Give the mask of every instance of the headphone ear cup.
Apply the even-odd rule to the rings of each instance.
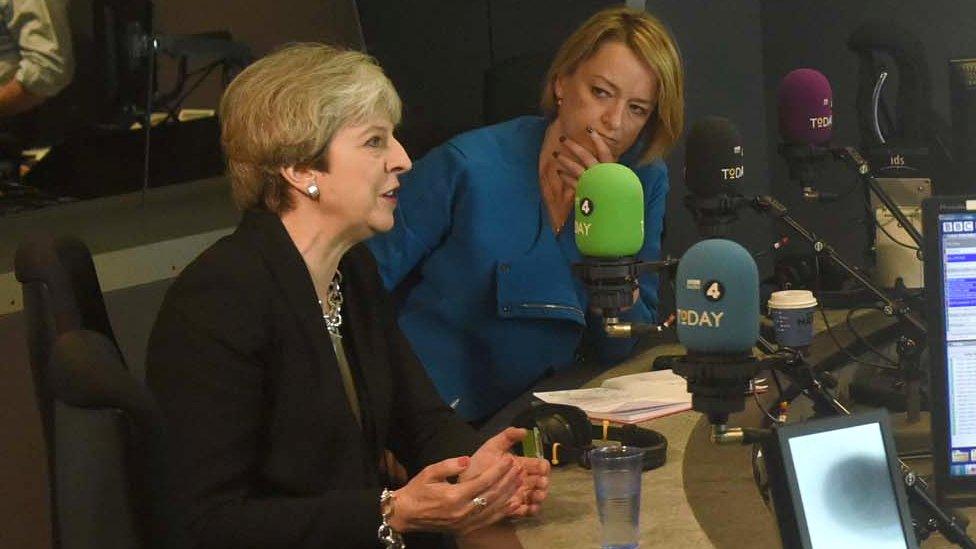
[[[571,430],[569,425],[559,414],[544,414],[536,417],[536,423],[539,429],[541,441],[543,448],[543,456],[552,463],[553,459],[553,448],[557,444],[561,447],[557,452],[571,451],[574,445]],[[560,464],[564,461],[560,459]]]
[[[544,445],[550,447],[556,443],[563,445],[572,443],[568,433],[569,429],[568,426],[562,418],[557,415],[547,415],[537,418],[537,422],[542,436]]]
[[[531,429],[536,426],[540,432],[540,441],[543,448],[543,454],[546,459],[553,461],[553,447],[558,444],[559,464],[575,461],[591,444],[590,423],[588,418],[583,411],[576,407],[566,405],[534,403],[530,408],[517,415],[512,422],[513,426]]]
[[[565,411],[567,414],[567,418],[572,430],[574,446],[578,448],[588,448],[592,443],[592,425],[587,415],[581,409],[574,407],[570,407]]]

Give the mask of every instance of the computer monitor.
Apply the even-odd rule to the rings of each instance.
[[[783,546],[809,549],[870,548],[918,548],[910,518],[905,489],[900,472],[886,410],[878,410],[854,415],[812,420],[780,427],[765,447],[767,468]]]
[[[927,291],[931,383],[933,458],[937,500],[948,505],[968,505],[976,503],[976,196],[962,197],[933,197],[923,202],[925,284]]]

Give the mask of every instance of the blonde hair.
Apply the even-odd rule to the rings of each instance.
[[[229,85],[220,101],[221,141],[227,163],[234,201],[240,209],[265,209],[278,214],[294,207],[288,183],[279,171],[285,167],[327,170],[327,152],[334,134],[344,126],[363,122],[375,116],[385,116],[395,126],[401,117],[401,102],[392,84],[372,57],[358,51],[349,51],[318,43],[295,43],[269,54],[246,68]]]
[[[659,20],[645,11],[624,7],[614,7],[599,12],[591,17],[563,43],[548,71],[541,99],[541,107],[544,113],[552,119],[556,116],[555,82],[558,77],[571,74],[585,61],[594,55],[602,44],[609,41],[618,41],[629,47],[639,59],[643,60],[657,76],[659,84],[656,108],[642,131],[642,137],[645,141],[639,157],[642,164],[663,156],[672,149],[683,131],[684,117],[684,76],[679,51],[671,34]]]

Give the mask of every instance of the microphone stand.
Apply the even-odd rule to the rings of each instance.
[[[678,259],[667,257],[659,261],[644,261],[631,256],[618,258],[600,258],[584,257],[583,261],[572,265],[573,273],[582,280],[588,291],[591,306],[601,311],[601,315],[604,320],[604,331],[611,338],[628,338],[648,334],[659,334],[670,328],[670,319],[659,325],[639,322],[621,322],[619,316],[621,311],[633,305],[633,291],[638,288],[638,277],[643,274],[665,271],[672,280],[678,264]]]
[[[903,375],[906,386],[906,413],[908,423],[914,423],[920,420],[921,399],[920,388],[922,373],[920,358],[926,344],[926,326],[906,300],[901,297],[893,298],[884,290],[876,286],[854,266],[845,261],[833,247],[791,217],[787,208],[781,202],[770,196],[757,196],[747,203],[755,210],[772,217],[788,226],[812,245],[813,249],[818,255],[827,257],[842,268],[861,285],[875,295],[882,304],[882,310],[885,316],[894,316],[904,331],[898,342],[897,349],[899,360],[899,368]],[[896,206],[892,213],[896,211],[901,215],[900,211]]]
[[[922,237],[912,222],[908,219],[886,191],[881,187],[876,178],[871,175],[869,164],[855,148],[849,147],[831,148],[830,152],[836,157],[854,169],[858,176],[875,196],[879,199],[886,208],[907,233],[915,245],[917,258],[922,259]]]
[[[712,427],[711,442],[718,444],[746,444],[763,442],[773,435],[770,429],[732,428],[727,427],[728,411],[744,410],[743,379],[750,379],[765,366],[789,376],[793,383],[773,406],[784,400],[788,402],[803,394],[812,400],[816,415],[850,415],[850,411],[830,392],[837,382],[825,371],[819,371],[807,362],[798,350],[778,348],[761,336],[756,343],[768,358],[760,360],[749,356],[737,361],[730,359],[725,361],[728,368],[715,368],[715,364],[706,364],[692,356],[675,357],[671,365],[674,372],[687,378],[693,397],[693,409],[707,414]],[[918,384],[920,373],[918,358],[925,344],[926,326],[903,298],[893,298],[872,283],[855,267],[846,262],[832,247],[791,217],[786,206],[770,196],[757,196],[750,200],[739,197],[717,197],[719,212],[733,211],[745,203],[760,213],[770,215],[785,224],[809,242],[818,255],[827,256],[882,301],[884,315],[895,316],[907,333],[899,339],[899,361],[906,376],[909,421],[918,421],[920,401]],[[942,508],[930,494],[927,483],[898,458],[901,476],[913,512],[913,528],[917,538],[924,541],[936,529],[949,541],[967,549],[976,549],[976,545],[966,532],[968,520]],[[911,232],[914,228],[864,168],[858,168],[858,172],[896,218]],[[738,406],[732,402],[736,389],[739,400]]]
[[[917,258],[922,259],[922,236],[889,195],[871,174],[870,166],[856,148],[850,146],[829,148],[807,144],[780,144],[779,151],[787,160],[790,171],[790,178],[799,181],[802,185],[804,199],[815,200],[819,194],[811,185],[820,166],[827,157],[832,156],[852,168],[871,193],[880,201],[909,236],[915,245]],[[874,236],[869,229],[868,239],[873,242]]]

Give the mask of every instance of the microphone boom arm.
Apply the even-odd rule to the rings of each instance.
[[[891,316],[897,316],[904,319],[917,333],[924,337],[927,332],[924,324],[911,309],[907,304],[900,300],[893,299],[882,289],[875,285],[856,268],[847,263],[832,246],[804,227],[791,217],[786,206],[771,196],[756,196],[751,200],[751,205],[756,211],[772,216],[788,226],[810,243],[817,254],[826,256],[846,271],[864,287],[874,294],[883,304],[884,314]]]
[[[894,316],[905,330],[898,343],[898,352],[900,365],[906,386],[907,420],[914,423],[920,419],[921,401],[920,391],[922,374],[920,358],[927,340],[927,330],[925,324],[904,298],[891,298],[888,293],[874,285],[855,267],[850,265],[838,254],[834,248],[801,225],[789,215],[786,207],[774,198],[767,196],[756,196],[751,203],[757,211],[771,215],[790,227],[808,241],[818,255],[824,255],[840,266],[881,301],[883,313],[887,316]],[[893,211],[901,212],[897,208]]]
[[[869,165],[860,153],[852,146],[830,149],[834,156],[854,169],[858,176],[868,187],[873,194],[880,200],[895,219],[904,229],[915,245],[918,258],[922,259],[922,236],[884,189],[880,185],[875,177],[871,175]]]

